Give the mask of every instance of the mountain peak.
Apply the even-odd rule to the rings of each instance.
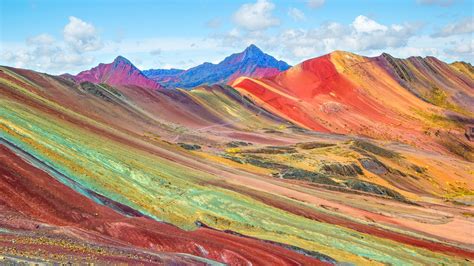
[[[358,56],[357,54],[347,51],[341,50],[335,50],[331,52],[327,55],[334,56],[343,56],[347,57]]]
[[[250,44],[245,50],[246,51],[251,51],[262,52],[262,50],[255,45],[254,44]]]
[[[255,45],[253,44],[252,44],[246,48],[243,52],[243,53],[247,58],[250,57],[258,57],[264,55],[263,51]]]
[[[80,82],[87,81],[94,83],[106,83],[110,85],[133,85],[146,88],[156,89],[161,87],[161,85],[155,81],[146,77],[142,72],[127,59],[122,56],[117,56],[112,63],[106,64],[100,64],[92,69],[80,72],[75,79]]]
[[[113,63],[116,65],[121,63],[129,65],[133,65],[129,60],[124,57],[119,55],[120,56],[118,56],[114,59]]]
[[[144,74],[167,87],[171,87],[192,88],[204,84],[226,83],[235,79],[241,76],[258,77],[266,77],[273,76],[282,71],[286,70],[290,67],[285,61],[280,61],[265,53],[255,45],[251,44],[244,50],[238,53],[235,53],[227,57],[222,61],[216,64],[206,62],[202,64],[184,71],[173,73],[166,72],[162,70],[155,70],[145,71]]]

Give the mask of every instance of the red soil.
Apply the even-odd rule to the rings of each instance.
[[[269,109],[303,126],[314,130],[326,132],[333,131],[344,133],[343,125],[354,125],[369,124],[375,121],[387,124],[393,122],[393,119],[388,118],[385,114],[387,110],[382,106],[366,95],[352,82],[339,72],[331,61],[331,54],[306,61],[274,77],[257,81],[249,79],[238,79],[232,85],[244,93],[249,94]],[[329,103],[335,105],[336,111],[326,110],[324,105]],[[338,130],[334,130],[334,124],[338,124]]]
[[[474,259],[474,252],[456,247],[417,238],[386,230],[376,227],[355,222],[345,218],[331,215],[315,211],[300,205],[292,204],[282,201],[277,198],[273,197],[247,189],[243,189],[237,186],[232,185],[219,182],[210,182],[214,185],[233,190],[251,197],[259,201],[279,209],[284,210],[299,216],[322,222],[342,226],[363,233],[374,236],[392,240],[397,242],[427,249],[435,252],[439,252]]]
[[[57,226],[64,226],[83,229],[90,232],[90,237],[98,232],[103,236],[107,236],[119,240],[128,245],[160,251],[186,253],[219,261],[232,264],[245,264],[250,263],[259,265],[268,264],[276,265],[319,264],[324,264],[314,259],[262,241],[233,235],[211,229],[201,228],[195,231],[187,232],[168,224],[160,223],[145,217],[126,217],[105,206],[96,203],[59,182],[48,174],[26,162],[4,146],[0,145],[0,205],[9,210],[28,217],[32,224],[39,222]],[[0,224],[6,223],[11,228],[16,226],[17,229],[34,230],[35,227],[0,220]]]

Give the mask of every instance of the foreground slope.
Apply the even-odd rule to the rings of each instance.
[[[202,258],[233,264],[318,264],[344,262],[360,264],[462,264],[474,259],[471,208],[450,202],[469,204],[473,189],[472,166],[469,162],[444,154],[428,152],[398,143],[386,143],[350,136],[317,133],[306,130],[260,106],[228,86],[209,86],[191,90],[152,90],[135,86],[112,86],[87,82],[75,83],[67,79],[25,70],[2,67],[0,73],[0,134],[2,155],[0,161],[2,195],[0,201],[3,212],[0,218],[2,253],[14,258],[49,259],[49,254],[63,255],[54,258],[61,262],[80,260],[78,254],[90,254],[81,261],[156,262],[213,263]],[[136,261],[125,260],[120,254],[136,255]],[[37,253],[38,245],[49,253]]]

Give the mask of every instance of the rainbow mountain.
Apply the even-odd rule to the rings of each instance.
[[[13,261],[72,263],[198,264],[319,265],[348,263],[365,265],[392,264],[470,264],[474,258],[473,240],[474,168],[474,145],[464,137],[465,127],[474,121],[474,73],[471,64],[460,62],[448,64],[433,57],[398,59],[386,54],[376,57],[366,57],[346,52],[336,51],[266,75],[253,75],[240,67],[230,75],[194,84],[192,89],[170,88],[183,71],[159,72],[170,82],[161,84],[160,78],[150,79],[150,72],[141,71],[124,57],[73,76],[57,76],[4,66],[0,68],[0,226],[0,254]]]

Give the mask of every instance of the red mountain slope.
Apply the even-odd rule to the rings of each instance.
[[[95,83],[105,83],[111,85],[134,85],[146,88],[156,89],[161,87],[161,85],[155,81],[146,77],[145,75],[128,60],[122,56],[118,56],[112,63],[108,64],[100,64],[92,69],[81,72],[75,77],[76,81],[82,82],[87,81]]]
[[[319,131],[326,131],[339,133],[364,135],[384,139],[399,140],[415,144],[424,138],[422,131],[427,125],[426,113],[442,114],[447,110],[428,103],[412,92],[394,76],[393,71],[385,62],[385,56],[370,58],[339,51],[324,56],[308,60],[285,71],[272,78],[261,79],[241,78],[232,83],[233,87],[257,102],[263,107],[304,127]],[[411,75],[422,80],[421,74],[412,69]],[[416,83],[416,87],[419,92],[424,84]],[[456,80],[462,81],[469,78],[463,77]],[[448,70],[455,71],[446,64]],[[455,75],[463,75],[457,71]],[[413,83],[417,80],[412,77]],[[450,82],[456,81],[453,77]]]

